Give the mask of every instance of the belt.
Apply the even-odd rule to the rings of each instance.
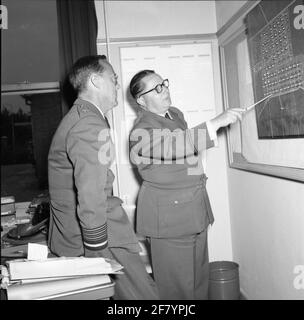
[[[204,173],[197,182],[187,185],[176,184],[168,183],[167,185],[158,183],[151,182],[144,180],[142,184],[146,187],[159,190],[161,189],[165,190],[169,190],[176,189],[174,190],[182,189],[186,189],[195,187],[200,186],[203,188],[206,188],[206,182],[208,178]]]

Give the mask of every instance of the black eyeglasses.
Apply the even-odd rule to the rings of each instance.
[[[163,91],[163,87],[164,87],[168,88],[169,86],[169,80],[167,79],[165,79],[161,84],[157,84],[154,88],[143,93],[138,96],[139,99],[141,96],[146,94],[154,90],[159,94]]]

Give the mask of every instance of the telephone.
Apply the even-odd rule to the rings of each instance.
[[[8,232],[7,236],[9,238],[18,240],[33,236],[40,232],[43,232],[47,227],[48,219],[45,219],[40,222],[34,225],[31,223],[21,224],[14,228],[9,231]]]
[[[11,239],[16,240],[20,240],[24,239],[24,240],[41,232],[46,234],[49,220],[50,212],[49,200],[45,198],[40,199],[37,203],[37,198],[35,198],[30,205],[28,210],[32,213],[32,218],[30,222],[25,224],[19,224],[14,228],[8,231],[7,236],[7,240]]]

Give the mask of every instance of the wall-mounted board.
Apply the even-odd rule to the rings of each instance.
[[[304,182],[304,139],[303,132],[304,118],[303,99],[304,67],[303,63],[304,49],[297,32],[293,31],[296,8],[301,1],[282,1],[279,6],[273,1],[261,1],[249,12],[245,21],[246,16],[239,17],[237,21],[221,35],[219,40],[221,57],[222,74],[225,108],[238,107],[248,107],[264,98],[269,97],[243,116],[242,122],[232,125],[228,133],[229,160],[232,167]],[[284,51],[284,54],[276,54],[279,49]]]

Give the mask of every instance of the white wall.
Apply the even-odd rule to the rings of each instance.
[[[217,32],[215,6],[214,1],[106,1],[105,5],[106,11],[108,36],[112,62],[115,70],[120,70],[119,55],[117,51],[117,43],[111,41],[119,39],[125,41],[129,39],[165,36],[178,36],[198,34],[208,34]],[[209,252],[210,260],[231,260],[232,256],[228,194],[226,146],[225,137],[221,136],[219,140],[219,147],[213,150],[208,151],[207,162],[207,172],[208,178],[207,187],[216,222],[209,230]],[[213,43],[215,55],[214,59],[215,89],[215,99],[216,113],[221,113],[222,107],[218,51],[217,45]],[[106,37],[104,23],[103,1],[95,1],[99,27],[98,37],[102,43]],[[133,187],[134,181],[126,170],[119,174],[124,183],[130,181],[128,188],[121,188],[119,195],[126,199],[125,194]],[[114,115],[117,124],[121,118],[123,98],[119,96],[119,106],[115,108]],[[134,212],[134,203],[128,203],[125,207],[129,212],[131,219]]]
[[[242,290],[249,299],[304,299],[304,289],[294,289],[294,279],[298,275],[294,273],[296,265],[304,265],[304,184],[229,168],[228,173],[230,207],[233,260],[240,264],[240,281]],[[219,28],[232,17],[245,1],[216,1],[217,24]],[[304,276],[302,273],[302,285]]]
[[[232,169],[229,170],[228,178],[229,184],[232,243],[234,260],[240,264],[240,279],[244,293],[251,299],[304,299],[304,289],[296,290],[293,285],[295,277],[294,270],[295,266],[304,264],[304,184]]]
[[[227,168],[228,164],[227,159],[227,145],[225,135],[222,133],[218,135],[218,147],[207,150],[206,170],[206,174],[208,177],[207,188],[215,220],[214,224],[209,229],[208,237],[209,257],[209,261],[232,260],[232,251],[230,219],[229,205]],[[213,65],[215,77],[214,81],[215,95],[215,114],[223,113],[223,107],[221,91],[220,64],[219,66],[218,46],[216,43],[216,47],[213,48],[217,54],[214,58]]]
[[[106,13],[108,21],[108,34],[109,38],[125,38],[140,37],[163,36],[208,33],[215,33],[216,29],[215,6],[214,1],[127,1],[105,1]],[[105,33],[103,27],[103,1],[95,1],[95,3],[99,25],[99,31],[98,38],[101,39],[105,38]]]

